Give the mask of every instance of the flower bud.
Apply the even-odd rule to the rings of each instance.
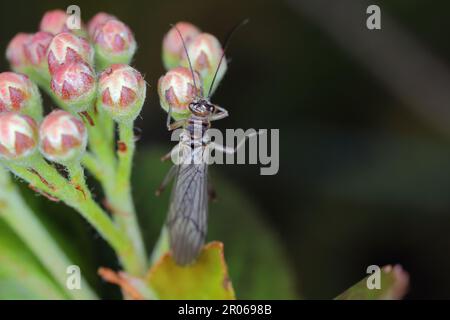
[[[53,37],[48,48],[48,64],[50,73],[53,74],[62,64],[66,64],[78,60],[84,61],[92,65],[94,58],[94,50],[86,39],[68,32],[62,32]]]
[[[27,43],[26,42],[24,47],[25,51],[25,54],[30,63],[34,66],[40,66],[46,62],[46,55],[47,49],[53,37],[50,33],[40,31],[34,34]]]
[[[81,61],[75,61],[70,63],[62,65],[53,75],[51,81],[51,89],[55,95],[59,98],[62,105],[64,105],[73,112],[82,112],[87,110],[92,105],[96,92],[96,80],[94,72],[90,66],[86,63]]]
[[[40,94],[37,87],[26,75],[10,72],[0,73],[0,112],[11,111],[26,114],[39,121],[42,116],[42,103]]]
[[[87,131],[83,122],[78,118],[66,111],[60,110],[55,110],[48,114],[44,119],[39,129],[39,148],[44,157],[51,161],[63,164],[65,164],[71,161],[78,161],[85,151],[87,143]]]
[[[62,10],[53,10],[51,11],[47,11],[43,16],[40,23],[40,30],[55,35],[61,32],[70,31],[66,24],[68,15]]]
[[[133,68],[124,64],[114,64],[100,74],[99,79],[97,105],[105,110],[116,122],[132,121],[138,116],[142,108],[146,94],[146,84],[141,74]]]
[[[68,22],[69,17],[65,11],[61,10],[52,10],[46,12],[42,18],[40,24],[40,31],[51,33],[53,35],[63,32],[73,32],[79,35],[85,35],[85,30],[81,24],[80,29],[72,29]]]
[[[131,60],[136,50],[137,45],[133,35],[129,28],[123,23],[121,21],[112,19],[97,27],[93,38],[97,62],[101,70],[112,64],[123,63],[128,64]]]
[[[191,60],[193,69],[199,73],[203,83],[203,90],[205,94],[208,94],[211,85],[216,71],[223,53],[223,50],[220,43],[212,34],[202,33],[194,38],[187,47],[188,54]],[[226,59],[224,56],[215,80],[214,87],[210,92],[214,92],[217,86],[225,74],[227,67]],[[182,65],[188,67],[189,65],[185,55],[182,61]]]
[[[32,34],[22,33],[18,33],[9,43],[6,52],[6,59],[10,62],[11,68],[15,71],[23,71],[25,67],[29,65],[29,62],[25,54],[25,49],[24,51],[25,44],[29,42],[32,38]]]
[[[165,36],[163,40],[162,53],[162,57],[165,68],[169,70],[178,66],[179,66],[184,55],[184,49],[182,40],[179,35],[178,30],[180,32],[185,42],[186,46],[191,42],[193,38],[200,34],[202,32],[195,26],[187,22],[178,22],[175,26],[171,28]]]
[[[31,117],[13,112],[8,112],[0,114],[0,159],[11,161],[26,161],[26,159],[34,154],[36,150],[38,142],[38,130],[36,122]]]
[[[188,68],[182,67],[177,67],[172,69],[159,79],[158,84],[158,92],[161,106],[167,113],[170,105],[172,109],[172,115],[174,119],[178,119],[186,117],[190,112],[188,108],[189,104],[193,101],[194,98],[200,95],[200,91],[201,81],[198,75],[195,72],[195,83],[197,87],[195,87],[191,72]]]
[[[116,20],[118,19],[114,16],[103,12],[99,12],[93,17],[91,19],[88,24],[88,33],[91,38],[93,38],[95,34],[96,29],[100,26],[107,22],[108,20],[112,20],[112,19]]]

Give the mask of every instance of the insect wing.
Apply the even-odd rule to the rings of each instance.
[[[169,231],[170,244],[172,251],[173,258],[178,265],[187,265],[194,261],[198,255],[205,241],[207,229],[207,215],[208,207],[207,184],[207,172],[208,168],[207,164],[179,164],[172,193],[167,223]]]

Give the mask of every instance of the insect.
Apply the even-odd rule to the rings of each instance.
[[[172,109],[170,105],[166,124],[169,131],[179,128],[184,129],[180,135],[180,142],[162,159],[168,159],[174,152],[179,155],[181,161],[170,169],[157,192],[161,192],[170,181],[175,177],[166,224],[168,229],[170,245],[173,259],[177,264],[182,266],[190,264],[197,258],[205,241],[207,230],[208,206],[208,198],[213,193],[208,184],[208,167],[204,155],[209,153],[211,148],[219,152],[234,153],[237,149],[224,147],[216,144],[209,139],[207,132],[212,122],[228,117],[228,111],[221,107],[210,102],[210,96],[216,77],[224,56],[226,48],[231,37],[238,28],[249,21],[245,20],[232,29],[228,36],[207,96],[204,97],[202,87],[199,95],[193,99],[188,106],[191,115],[185,119],[171,122]],[[180,31],[176,29],[182,41],[189,65],[195,88],[197,89],[194,73],[184,40]]]

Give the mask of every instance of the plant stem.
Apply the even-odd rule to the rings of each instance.
[[[73,264],[57,244],[41,222],[26,204],[19,191],[10,178],[9,174],[2,168],[0,168],[0,200],[2,204],[0,208],[1,216],[16,233],[27,245],[42,264],[54,278],[62,289],[69,297],[77,299],[96,299],[97,296],[83,277],[81,279],[81,290],[69,290],[66,285],[67,276],[66,271],[67,267]]]
[[[119,145],[118,156],[119,160],[114,188],[107,188],[106,191],[111,206],[116,213],[114,217],[120,228],[124,230],[133,243],[140,260],[142,268],[139,273],[133,275],[140,276],[146,272],[147,266],[145,246],[144,246],[141,233],[137,219],[131,191],[131,178],[132,164],[135,147],[135,143],[133,129],[133,124],[120,124],[119,126]]]
[[[113,186],[115,182],[115,171],[117,163],[117,159],[115,157],[112,140],[114,136],[112,119],[102,119],[107,117],[100,113],[92,112],[92,117],[94,122],[94,126],[88,125],[89,142],[89,146],[91,157],[88,153],[83,159],[83,164],[86,165],[93,175],[100,181],[105,192],[107,186]],[[101,176],[97,176],[101,171]]]
[[[96,202],[91,199],[87,199],[89,200],[78,203],[74,206],[97,230],[108,243],[112,246],[119,258],[125,270],[131,274],[134,274],[140,272],[141,264],[136,253],[133,245],[129,240],[114,224],[104,211],[100,208]]]
[[[168,231],[165,225],[161,228],[161,232],[156,244],[152,252],[150,259],[150,265],[154,265],[161,257],[162,255],[170,250],[169,238]]]
[[[96,156],[91,153],[87,151],[86,151],[81,161],[82,164],[85,168],[89,170],[92,175],[99,181],[102,181],[104,178],[104,172],[103,167]]]
[[[91,153],[86,154],[83,159],[83,163],[100,182],[105,193],[108,206],[114,215],[114,219],[118,226],[129,239],[133,245],[134,251],[137,255],[136,260],[140,266],[133,271],[127,270],[131,274],[138,276],[145,274],[147,268],[146,259],[146,254],[136,216],[130,188],[131,170],[132,160],[134,148],[134,141],[132,129],[128,135],[126,144],[130,144],[130,149],[123,158],[119,152],[119,168],[113,152],[112,142],[114,137],[114,124],[111,118],[104,114],[102,110],[98,110],[92,114],[95,126],[88,126],[89,134],[89,146]]]
[[[87,196],[91,197],[89,190],[86,184],[85,178],[84,169],[78,161],[77,162],[66,164],[66,168],[67,168],[69,174],[70,182],[77,190],[81,190],[85,197]]]
[[[139,255],[135,248],[133,243],[112,221],[106,213],[92,198],[88,189],[86,187],[84,192],[75,189],[79,196],[73,195],[73,187],[63,177],[58,174],[59,179],[63,179],[65,183],[72,191],[72,195],[67,198],[66,194],[70,194],[68,189],[61,197],[68,205],[79,211],[82,216],[86,218],[91,225],[93,225],[103,238],[113,247],[127,272],[134,274],[140,272],[142,264],[139,259]],[[36,165],[36,169],[39,173],[43,172],[43,176],[45,179],[48,174],[51,182],[55,180],[51,171],[56,171],[53,167],[49,165],[43,160]],[[81,185],[86,186],[82,168],[79,166],[75,168],[70,168],[70,175],[79,180]],[[62,190],[67,189],[62,182],[59,185],[63,186]],[[81,192],[82,197],[79,197]]]
[[[94,116],[95,126],[89,126],[89,146],[91,150],[95,155],[97,159],[97,163],[101,163],[103,173],[99,179],[106,196],[108,204],[114,214],[114,219],[120,229],[123,231],[133,244],[140,266],[139,271],[133,274],[139,276],[143,275],[147,271],[146,254],[141,234],[136,216],[134,205],[131,193],[131,186],[130,182],[131,178],[132,160],[135,147],[132,125],[128,127],[129,131],[119,129],[120,140],[124,140],[124,144],[127,145],[127,153],[118,152],[119,164],[114,156],[112,142],[114,136],[113,132],[114,124],[111,118],[100,109]],[[88,165],[93,165],[92,159],[87,159]]]
[[[53,166],[49,164],[40,156],[37,156],[32,162],[34,173],[31,173],[26,167],[10,166],[14,173],[39,188],[44,184],[43,190],[53,196],[63,201],[68,205],[78,211],[97,231],[111,246],[116,252],[120,260],[127,272],[134,273],[140,271],[141,264],[135,251],[133,244],[113,222],[106,213],[92,198],[87,189],[84,193],[77,189],[62,176],[59,173]]]
[[[127,191],[131,192],[131,188],[130,184],[131,178],[132,165],[135,148],[135,142],[134,137],[133,126],[131,125],[121,123],[119,126],[119,149],[118,151],[119,163],[117,175],[117,189],[120,189],[120,191]]]

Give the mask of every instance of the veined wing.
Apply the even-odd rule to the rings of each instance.
[[[180,265],[191,264],[197,257],[205,241],[207,226],[208,197],[207,192],[207,176],[208,164],[179,164],[172,193],[167,223],[169,232],[170,244],[175,262]]]

